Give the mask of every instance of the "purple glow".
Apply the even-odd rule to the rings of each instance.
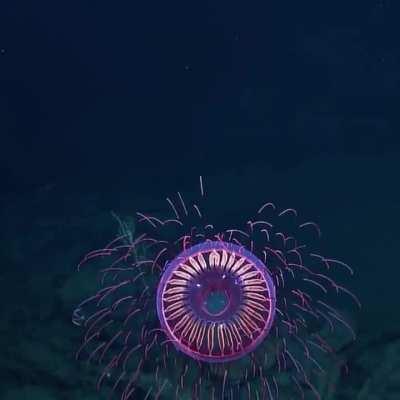
[[[252,351],[265,339],[269,332],[275,316],[275,287],[269,272],[263,262],[242,246],[222,241],[206,241],[183,251],[167,265],[158,286],[157,297],[157,310],[160,323],[168,338],[174,343],[176,348],[191,357],[199,360],[211,362],[225,362],[240,358]],[[222,295],[226,304],[217,312],[212,312],[206,304],[212,294]]]
[[[335,258],[321,254],[315,239],[322,235],[319,226],[313,221],[304,221],[294,208],[281,209],[270,202],[264,204],[240,226],[219,226],[208,219],[204,209],[206,192],[200,177],[200,203],[186,202],[181,193],[167,198],[170,213],[163,218],[138,212],[137,237],[118,216],[119,236],[103,247],[88,253],[78,265],[79,270],[93,263],[99,268],[99,288],[73,310],[72,322],[84,329],[83,341],[75,354],[77,358],[102,364],[104,368],[98,378],[97,389],[108,385],[108,393],[117,395],[122,400],[129,400],[144,395],[145,399],[175,398],[212,399],[280,399],[280,386],[297,393],[293,398],[322,398],[313,382],[319,379],[331,360],[338,366],[338,358],[335,354],[336,339],[332,344],[335,332],[346,330],[353,340],[357,334],[336,306],[335,301],[339,295],[347,297],[360,307],[359,299],[341,283],[354,273],[351,267]]]

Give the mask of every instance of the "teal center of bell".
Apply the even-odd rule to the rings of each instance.
[[[211,290],[206,297],[204,304],[204,307],[207,312],[212,315],[217,315],[221,313],[225,310],[228,305],[229,301],[228,297],[225,292],[226,291],[218,290]]]

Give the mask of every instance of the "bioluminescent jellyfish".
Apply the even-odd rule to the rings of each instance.
[[[241,246],[222,241],[206,241],[193,246],[179,254],[167,267],[158,285],[157,302],[157,309],[160,322],[165,333],[173,342],[179,350],[193,358],[207,362],[225,362],[235,360],[256,349],[268,334],[274,319],[275,311],[275,287],[267,268],[258,258]]]
[[[353,340],[356,333],[335,304],[342,296],[361,306],[356,296],[337,281],[344,274],[354,275],[350,266],[334,258],[322,256],[314,244],[321,235],[319,226],[313,221],[300,221],[296,210],[291,208],[280,210],[271,202],[263,204],[251,219],[247,218],[242,227],[218,227],[207,220],[202,208],[206,201],[203,182],[200,177],[200,200],[195,203],[185,201],[181,193],[166,199],[172,215],[165,219],[139,212],[135,230],[119,220],[120,234],[106,246],[87,254],[77,269],[87,268],[88,263],[96,263],[99,270],[99,288],[74,310],[73,321],[84,328],[83,340],[76,357],[103,365],[96,386],[121,400],[136,399],[234,399],[322,398],[318,389],[330,370],[344,368],[344,362],[335,351],[335,337],[346,334]]]

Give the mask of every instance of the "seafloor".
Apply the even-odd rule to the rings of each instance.
[[[89,282],[75,272],[76,264],[84,253],[101,245],[116,233],[117,226],[110,212],[126,217],[133,215],[137,209],[161,212],[165,211],[164,199],[169,193],[161,193],[158,198],[132,183],[119,190],[108,190],[106,183],[95,192],[74,192],[50,183],[46,186],[33,189],[30,193],[8,195],[1,199],[1,235],[0,258],[1,262],[0,375],[0,398],[4,400],[75,400],[103,399],[102,394],[95,392],[96,368],[75,361],[74,356],[80,333],[71,322],[71,313]],[[296,208],[307,216],[316,219],[322,227],[325,246],[355,268],[356,276],[349,284],[362,301],[362,310],[350,316],[359,336],[355,343],[339,342],[338,351],[347,360],[350,370],[348,375],[339,374],[335,369],[329,370],[317,385],[322,399],[381,400],[400,400],[400,331],[399,302],[400,197],[396,159],[383,159],[359,158],[327,159],[315,160],[285,172],[270,172],[257,167],[244,169],[227,170],[225,175],[206,179],[207,192],[214,209],[227,216],[239,216],[252,207],[257,208],[263,200]],[[239,187],[241,195],[236,194]],[[193,185],[194,192],[197,181]]]

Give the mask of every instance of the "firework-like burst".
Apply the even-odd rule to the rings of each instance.
[[[75,309],[72,320],[85,328],[82,344],[77,352],[77,358],[100,363],[104,367],[97,381],[97,388],[105,387],[110,396],[119,396],[121,400],[174,398],[179,399],[278,399],[287,390],[298,398],[321,398],[316,383],[325,373],[327,362],[340,363],[330,339],[340,330],[346,330],[355,339],[354,330],[333,303],[341,294],[360,306],[358,299],[353,293],[337,282],[337,276],[346,273],[353,275],[351,267],[339,260],[322,255],[305,240],[308,236],[320,237],[321,233],[317,224],[310,221],[299,221],[296,209],[279,210],[271,201],[262,205],[253,218],[240,227],[219,229],[207,220],[202,207],[206,200],[203,183],[200,177],[200,198],[197,204],[187,204],[181,194],[167,200],[172,213],[170,218],[164,219],[138,212],[137,234],[120,220],[120,235],[105,247],[88,253],[78,266],[79,270],[94,262],[98,265],[100,288]]]

